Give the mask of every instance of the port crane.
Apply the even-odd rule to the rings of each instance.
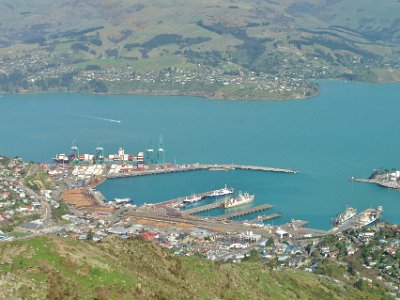
[[[163,147],[163,139],[161,135],[160,134],[159,141],[159,145],[157,153],[157,163],[160,164],[164,164],[165,162],[165,149]]]
[[[104,163],[104,151],[103,147],[97,146],[99,147],[96,147],[94,159],[94,163],[96,164],[100,164]]]
[[[70,153],[68,157],[69,157],[69,161],[76,164],[79,164],[79,149],[76,143],[76,140],[74,140],[70,149]]]

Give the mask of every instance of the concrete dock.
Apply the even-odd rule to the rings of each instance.
[[[271,205],[265,204],[264,205],[260,205],[255,207],[250,208],[241,210],[239,211],[226,214],[223,215],[215,219],[219,220],[234,219],[232,218],[240,217],[245,215],[254,213],[259,212],[270,209],[274,206]]]
[[[191,209],[185,210],[182,211],[182,212],[190,215],[194,215],[199,213],[216,209],[221,207],[221,205],[223,201],[219,201],[211,204],[200,206]]]

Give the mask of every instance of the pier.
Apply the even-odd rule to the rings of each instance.
[[[221,205],[223,202],[224,201],[220,201],[218,202],[206,205],[200,206],[190,209],[182,211],[181,212],[191,215],[197,214],[203,212],[213,210],[221,207]]]
[[[252,220],[248,221],[248,223],[253,224],[260,222],[268,221],[271,220],[276,219],[282,217],[282,214],[280,213],[272,213],[274,214],[263,215],[256,218]]]
[[[246,209],[241,210],[236,212],[225,214],[215,219],[220,220],[232,219],[238,217],[239,217],[250,214],[266,210],[270,209],[274,206],[266,204],[265,205],[261,205],[254,207]]]

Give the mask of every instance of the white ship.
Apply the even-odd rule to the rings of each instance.
[[[194,203],[199,201],[203,198],[201,196],[193,195],[190,197],[186,197],[183,201],[183,203]]]
[[[369,209],[367,210],[359,217],[358,222],[357,222],[360,227],[363,227],[371,224],[375,222],[380,216],[383,212],[383,210],[382,206],[378,206],[378,208],[376,209]]]
[[[239,194],[237,198],[230,197],[232,198],[227,199],[222,203],[222,207],[225,208],[230,208],[250,203],[253,201],[255,196],[248,193],[247,192],[243,194],[240,191]]]
[[[332,222],[333,223],[332,225],[336,227],[341,225],[343,224],[352,218],[357,214],[357,210],[356,209],[351,207],[347,207],[345,211],[338,215],[336,217]]]
[[[206,195],[205,197],[211,197],[209,198],[215,197],[219,197],[229,195],[233,193],[234,191],[234,189],[232,188],[227,188],[226,184],[224,188],[212,191],[211,193]]]
[[[128,198],[114,198],[114,199],[113,203],[118,204],[124,204],[129,203],[131,202],[131,198],[127,197]]]

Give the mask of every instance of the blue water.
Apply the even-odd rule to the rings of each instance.
[[[161,133],[167,153],[167,160],[179,163],[234,163],[293,168],[301,172],[295,175],[250,172],[244,171],[204,171],[137,178],[110,180],[97,188],[109,198],[131,196],[137,204],[150,203],[218,188],[226,184],[238,190],[247,191],[256,195],[255,205],[266,203],[274,205],[273,212],[283,212],[284,218],[273,222],[280,223],[293,218],[310,220],[310,227],[328,228],[332,217],[349,205],[360,210],[371,206],[384,205],[384,219],[400,224],[400,192],[360,183],[353,183],[348,180],[349,176],[366,177],[376,168],[400,168],[400,145],[398,123],[400,112],[400,84],[377,85],[340,82],[322,82],[320,95],[311,99],[302,101],[261,102],[241,101],[215,101],[189,97],[176,97],[66,94],[7,95],[0,98],[1,115],[0,120],[0,132],[1,136],[0,153],[6,155],[17,155],[32,161],[48,162],[56,153],[67,152],[73,140],[77,141],[82,153],[94,152],[96,146],[102,145],[107,153],[115,153],[119,146],[124,146],[129,153],[145,150],[151,138],[155,147]],[[222,213],[214,210],[208,214]]]

